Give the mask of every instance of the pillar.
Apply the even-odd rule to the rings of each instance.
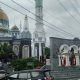
[[[61,65],[61,55],[58,55],[59,65],[60,67]]]
[[[79,55],[77,54],[75,55],[76,59],[76,66],[79,66]]]
[[[42,54],[41,43],[39,43],[39,59],[40,61],[40,56],[42,56]]]
[[[37,51],[37,47],[35,46],[35,42],[34,44],[34,57],[37,57],[38,52]]]
[[[70,66],[69,57],[68,53],[67,55],[66,53],[66,65],[64,66]]]

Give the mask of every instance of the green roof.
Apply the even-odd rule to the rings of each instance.
[[[19,28],[15,25],[10,29],[13,30],[19,30]]]

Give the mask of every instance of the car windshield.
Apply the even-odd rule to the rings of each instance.
[[[19,76],[19,78],[27,78],[27,73],[20,73]]]
[[[39,76],[39,72],[31,72],[32,77],[38,77]]]
[[[17,78],[18,74],[14,74],[9,77],[16,78]]]

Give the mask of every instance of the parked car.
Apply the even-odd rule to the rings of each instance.
[[[0,80],[7,80],[7,74],[5,70],[0,70]]]
[[[8,80],[53,80],[53,78],[50,73],[50,70],[43,70],[39,69],[35,69],[33,70],[26,70],[15,72],[9,75]]]

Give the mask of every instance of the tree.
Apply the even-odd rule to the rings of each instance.
[[[12,55],[16,55],[13,53],[12,46],[11,44],[3,43],[5,44],[0,44],[0,59],[5,61],[6,62],[12,59]]]
[[[47,59],[48,58],[49,60],[50,56],[50,48],[46,47],[45,50],[45,54]]]

